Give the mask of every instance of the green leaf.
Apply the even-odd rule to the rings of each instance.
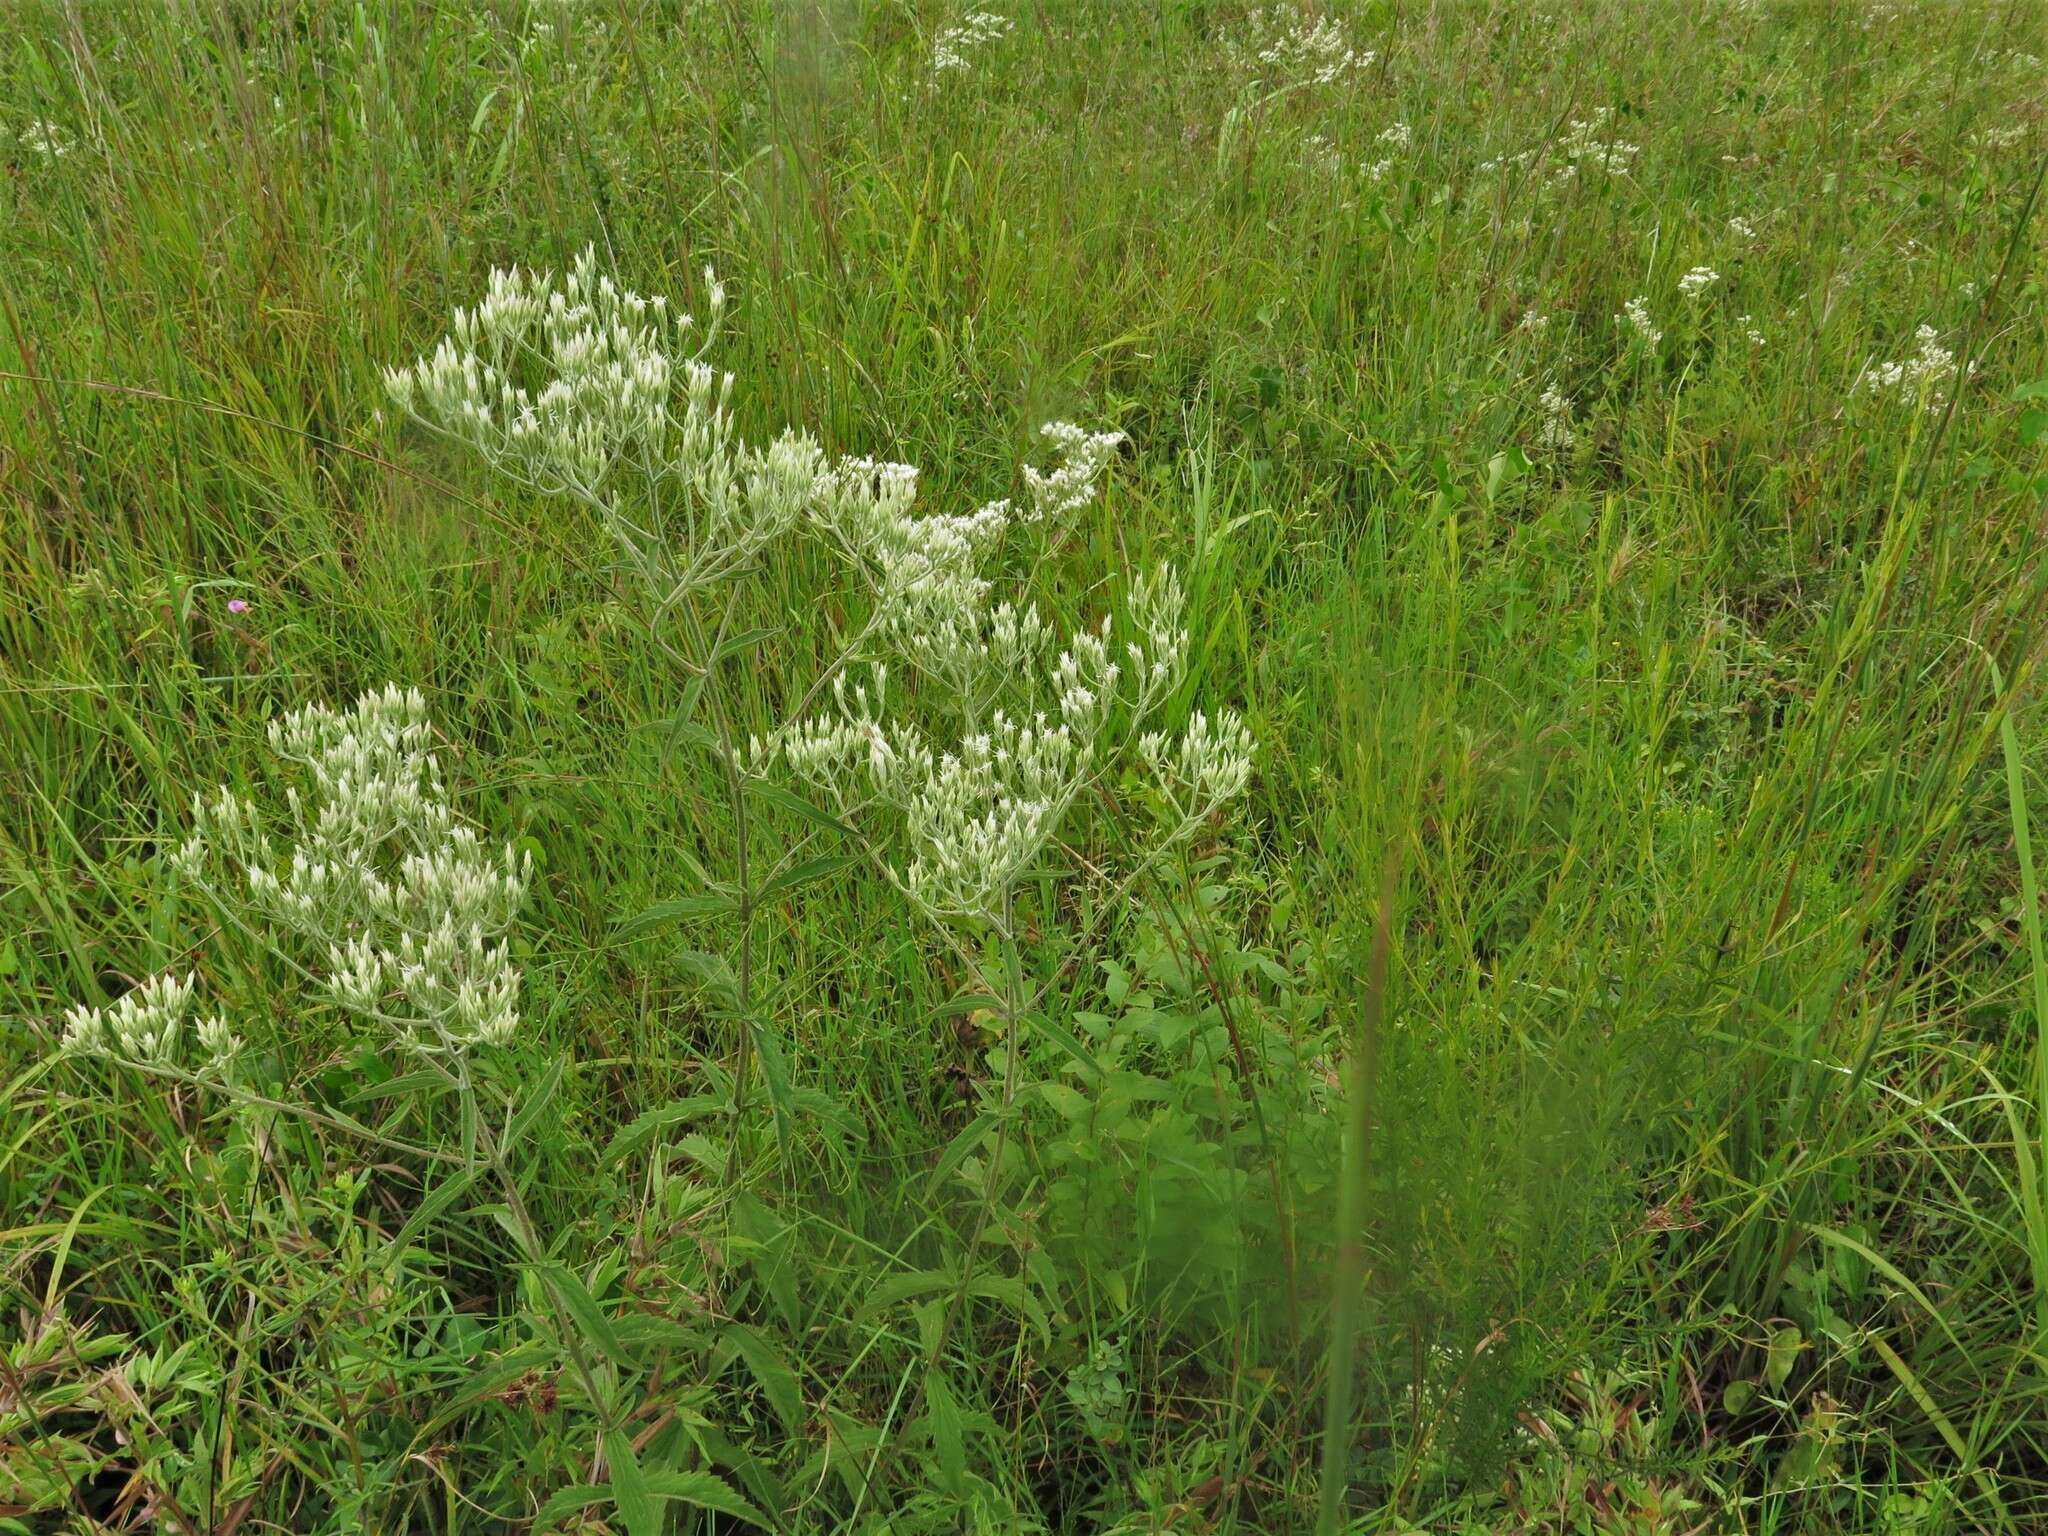
[[[779,633],[779,629],[764,627],[745,631],[729,637],[718,646],[711,657],[714,664],[730,657],[744,650],[756,648]]]
[[[793,1435],[799,1430],[804,1417],[803,1400],[798,1377],[758,1332],[744,1325],[734,1324],[725,1329],[722,1339],[747,1366],[786,1431]]]
[[[1034,1031],[1051,1041],[1083,1068],[1090,1077],[1100,1081],[1104,1074],[1104,1069],[1094,1056],[1067,1030],[1042,1013],[1033,1012],[1024,1016],[1026,1021]]]
[[[771,1528],[774,1523],[735,1492],[716,1475],[703,1471],[659,1471],[648,1474],[647,1485],[656,1497],[731,1516],[763,1528]]]
[[[530,1095],[509,1123],[501,1143],[500,1154],[507,1154],[523,1139],[552,1101],[560,1085],[566,1064],[566,1057],[557,1057],[549,1066]]]
[[[857,831],[804,798],[778,786],[754,779],[747,786],[750,791],[766,801],[814,823],[819,826],[861,841]]]
[[[578,1276],[560,1262],[546,1261],[535,1266],[542,1279],[560,1300],[588,1342],[602,1350],[607,1358],[616,1362],[626,1359],[626,1353],[609,1319]]]
[[[870,1319],[903,1302],[944,1290],[956,1283],[957,1277],[945,1271],[935,1270],[909,1273],[894,1276],[875,1287],[857,1315],[862,1320]]]
[[[630,917],[619,920],[614,925],[614,931],[620,939],[632,938],[674,922],[730,913],[736,910],[736,903],[729,897],[715,892],[674,898],[655,903]]]
[[[349,1094],[344,1101],[351,1104],[366,1103],[403,1095],[426,1089],[445,1089],[450,1086],[448,1074],[431,1069],[422,1069],[369,1084]]]
[[[605,1430],[602,1441],[609,1470],[612,1497],[630,1536],[659,1536],[664,1522],[663,1513],[652,1492],[646,1475],[640,1467],[629,1436],[622,1427]]]
[[[1070,1121],[1084,1120],[1092,1108],[1092,1102],[1088,1097],[1069,1085],[1045,1080],[1037,1085],[1040,1095],[1052,1109]]]
[[[756,894],[755,901],[760,904],[781,893],[837,873],[860,862],[857,855],[829,855],[806,860],[780,872],[764,884]]]
[[[964,1427],[960,1408],[942,1369],[936,1365],[927,1373],[924,1418],[932,1440],[936,1470],[941,1490],[957,1497],[964,1490],[965,1472]]]
[[[979,1146],[984,1138],[993,1130],[1001,1117],[1001,1111],[992,1109],[979,1115],[954,1137],[934,1166],[928,1188],[935,1194],[943,1184]]]
[[[722,1100],[710,1095],[695,1095],[647,1110],[616,1132],[601,1159],[602,1165],[611,1166],[631,1155],[662,1131],[679,1124],[685,1124],[720,1107]]]
[[[480,1166],[471,1165],[443,1180],[428,1193],[389,1244],[393,1252],[403,1252],[440,1215],[456,1202],[476,1181],[483,1170]]]
[[[1803,1344],[1801,1332],[1797,1327],[1787,1325],[1774,1330],[1768,1345],[1765,1372],[1766,1379],[1773,1390],[1782,1390],[1789,1378]]]

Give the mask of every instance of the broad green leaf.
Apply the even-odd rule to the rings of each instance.
[[[663,1513],[650,1490],[647,1477],[640,1466],[628,1433],[622,1428],[615,1427],[605,1430],[602,1440],[609,1472],[612,1497],[630,1536],[658,1536],[664,1523]]]

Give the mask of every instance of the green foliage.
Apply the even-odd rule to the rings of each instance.
[[[2040,858],[2043,385],[2040,8],[2003,0],[1302,6],[1372,58],[1318,81],[1257,63],[1248,4],[1048,0],[936,75],[933,46],[969,9],[924,3],[169,4],[98,10],[24,0],[0,66],[0,1529],[1043,1532],[1313,1530],[1330,1400],[1333,1521],[1358,1531],[2035,1531],[2048,1516]],[[936,943],[816,805],[765,784],[745,801],[757,906],[707,885],[737,843],[733,802],[600,526],[378,416],[381,367],[427,347],[495,263],[563,265],[589,243],[638,290],[686,294],[708,259],[727,280],[739,426],[931,465],[928,499],[961,510],[1003,494],[1047,417],[1113,424],[1129,439],[1108,491],[1041,561],[1004,567],[1062,629],[1101,614],[1118,573],[1177,564],[1197,628],[1169,727],[1209,699],[1242,711],[1261,747],[1247,816],[1125,895],[1108,878],[1139,783],[1109,782],[1067,829],[1074,880],[1019,886],[1020,1016],[989,1003],[1005,954]],[[217,931],[166,867],[195,792],[260,783],[270,718],[395,679],[424,689],[468,816],[537,866],[512,956],[525,976],[522,1036],[465,1095],[314,1006],[246,935]],[[252,1041],[237,1096],[53,1054],[63,1012],[192,969]],[[798,696],[860,623],[815,551],[784,549],[733,600],[724,677],[741,733]],[[1925,324],[1954,365],[1913,374]]]

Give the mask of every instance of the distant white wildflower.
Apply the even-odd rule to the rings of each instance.
[[[1925,323],[1916,329],[1916,353],[1902,360],[1881,363],[1867,370],[1860,387],[1867,394],[1888,398],[1905,405],[1922,404],[1928,411],[1939,410],[1947,404],[1949,388],[1959,379],[1977,371],[1974,361],[1960,375],[1953,350],[1940,344],[1938,330]]]
[[[1640,146],[1630,141],[1602,137],[1612,116],[1612,109],[1602,107],[1589,118],[1571,120],[1557,145],[1558,164],[1552,175],[1553,183],[1568,182],[1586,171],[1608,176],[1621,176],[1629,171],[1640,152]]]
[[[1625,324],[1645,346],[1655,348],[1663,338],[1663,332],[1653,321],[1648,310],[1646,297],[1638,296],[1627,301],[1622,314],[1615,316],[1617,324]]]
[[[1507,168],[1535,167],[1541,178],[1537,184],[1555,189],[1566,187],[1583,177],[1619,177],[1629,172],[1640,152],[1640,146],[1632,141],[1602,137],[1613,112],[1603,107],[1587,118],[1572,119],[1556,142],[1547,169],[1539,161],[1540,147],[1508,153],[1481,162],[1480,172],[1491,173]]]
[[[1356,48],[1341,22],[1333,16],[1310,16],[1298,7],[1277,4],[1266,8],[1255,8],[1246,16],[1242,32],[1227,45],[1227,51],[1240,73],[1274,88],[1333,85],[1366,70],[1378,56],[1373,50]]]
[[[19,133],[18,142],[22,148],[46,162],[52,162],[70,154],[75,144],[70,135],[57,124],[46,119],[36,117]]]
[[[1378,135],[1378,141],[1395,149],[1405,149],[1411,147],[1413,140],[1413,134],[1410,125],[1404,120],[1397,120]]]
[[[1007,16],[985,11],[976,11],[968,14],[957,24],[942,29],[935,38],[929,68],[934,78],[967,71],[971,66],[972,55],[1014,32],[1015,22]]]
[[[1546,332],[1551,322],[1549,315],[1531,309],[1525,312],[1518,323],[1517,329],[1535,336],[1540,336]]]
[[[1741,329],[1752,348],[1762,348],[1765,344],[1765,339],[1761,331],[1756,325],[1751,315],[1744,314],[1737,317],[1736,325]]]
[[[1691,269],[1678,279],[1678,288],[1682,295],[1689,299],[1697,299],[1719,280],[1719,274],[1710,267],[1702,265]]]
[[[1574,447],[1576,440],[1573,424],[1572,401],[1554,381],[1543,392],[1539,399],[1541,418],[1536,439],[1541,447],[1567,453]]]
[[[1346,162],[1334,143],[1319,132],[1305,135],[1301,143],[1302,164],[1306,170],[1328,177],[1334,178],[1343,176]]]
[[[1748,219],[1738,215],[1730,218],[1727,225],[1729,232],[1741,240],[1747,242],[1754,241],[1758,235],[1754,226]]]

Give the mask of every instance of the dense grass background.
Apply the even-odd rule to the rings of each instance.
[[[480,1199],[393,1248],[433,1176],[348,1135],[54,1058],[54,1019],[166,965],[196,965],[252,1019],[268,1006],[261,960],[202,928],[159,864],[195,789],[250,779],[277,711],[396,679],[427,690],[476,819],[540,861],[517,1076],[567,1066],[519,1161],[529,1206],[611,1324],[656,1344],[634,1425],[650,1465],[716,1474],[756,1515],[668,1503],[680,1529],[1268,1532],[1314,1527],[1326,1379],[1355,1380],[1342,1509],[1355,1530],[2040,1530],[2048,1509],[2048,1180],[2041,1139],[2048,987],[2026,832],[2043,815],[2041,514],[2048,483],[2042,9],[2012,3],[1405,3],[1313,6],[1376,58],[1321,85],[1256,65],[1243,6],[1036,0],[961,73],[931,74],[933,38],[960,15],[925,3],[16,5],[0,65],[0,1400],[0,1524],[23,1529],[598,1529],[613,1507],[556,1498],[597,1473],[534,1296]],[[613,1141],[647,1111],[728,1092],[731,1043],[684,954],[731,944],[715,925],[622,936],[617,920],[690,887],[689,862],[728,835],[708,768],[664,751],[677,681],[645,647],[590,521],[383,419],[378,369],[426,347],[495,263],[562,265],[588,241],[636,288],[690,297],[707,260],[729,281],[742,421],[919,463],[937,504],[1001,495],[1044,418],[1115,424],[1131,439],[1105,500],[1034,587],[1063,619],[1098,611],[1113,579],[1165,556],[1192,565],[1199,695],[1242,708],[1262,745],[1249,813],[1095,942],[1063,942],[1061,894],[1046,892],[1033,964],[1055,1022],[1116,1076],[1035,1041],[1018,1162],[977,1266],[989,1276],[932,1389],[915,1376],[972,1223],[972,1189],[941,1160],[986,1090],[993,1039],[948,1006],[963,983],[889,892],[848,876],[788,895],[755,932],[794,1116],[746,1127],[733,1188],[720,1118]],[[341,1108],[393,1074],[387,1054],[319,1015],[268,1018],[279,1096]],[[749,684],[759,713],[828,641],[818,556],[792,546],[739,597],[784,658]],[[1338,1263],[1343,1073],[1372,1062],[1363,1275]],[[1934,402],[1859,387],[1925,324],[1975,370]],[[1545,437],[1548,386],[1572,398],[1572,445]],[[1640,151],[1557,174],[1588,135]],[[1618,315],[1639,295],[1664,334],[1651,348]],[[1357,1299],[1352,1348],[1328,1324],[1337,1290]],[[781,808],[763,838],[816,834]],[[407,1135],[455,1134],[428,1106]]]

